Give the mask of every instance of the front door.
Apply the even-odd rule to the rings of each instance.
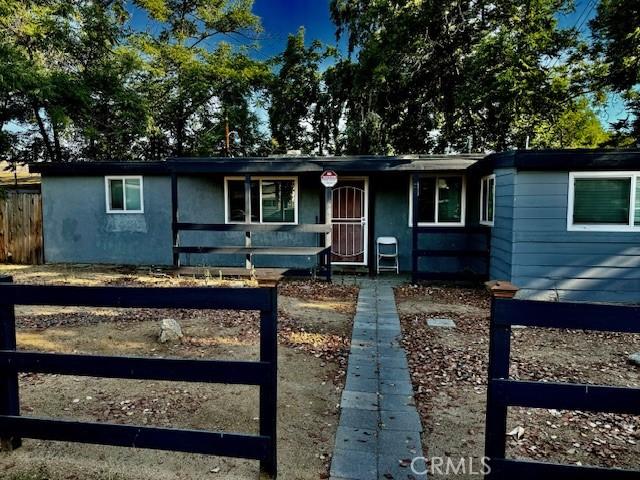
[[[368,183],[367,178],[345,178],[340,180],[333,190],[332,203],[333,207],[332,218],[332,263],[352,265],[367,265],[367,245]]]

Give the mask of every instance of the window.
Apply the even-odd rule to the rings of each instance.
[[[465,181],[463,176],[434,176],[420,178],[418,183],[419,187],[418,195],[419,199],[418,216],[418,226],[438,225],[464,226],[465,204]],[[412,226],[413,212],[413,183],[410,187],[409,220],[409,225]]]
[[[480,203],[480,223],[484,225],[493,226],[494,224],[495,189],[495,175],[484,176],[481,180]]]
[[[251,178],[251,223],[283,223],[293,224],[297,223],[297,178],[268,178]],[[244,186],[244,178],[225,178],[226,218],[226,223],[244,223],[246,208]]]
[[[640,174],[631,172],[577,172],[569,174],[569,188],[567,230],[615,231],[629,231],[640,230]]]
[[[105,178],[105,183],[106,205],[107,213],[143,213],[143,181],[141,176],[110,176]]]

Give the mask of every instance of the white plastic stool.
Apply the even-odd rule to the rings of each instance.
[[[388,237],[378,237],[376,242],[377,260],[377,273],[384,271],[394,271],[399,274],[398,247],[398,240],[394,237]],[[385,260],[386,259],[393,260],[392,264],[385,265],[381,260]]]

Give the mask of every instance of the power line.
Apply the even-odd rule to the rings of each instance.
[[[581,13],[576,20],[571,28],[572,29],[577,29],[578,32],[581,32],[582,27],[588,19],[591,12],[596,5],[597,0],[588,0],[585,5]],[[553,61],[553,64],[548,68],[553,69],[560,60],[560,55]],[[578,26],[579,21],[580,25]]]

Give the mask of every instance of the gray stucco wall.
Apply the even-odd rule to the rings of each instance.
[[[44,247],[45,261],[49,263],[89,263],[170,265],[172,261],[171,248],[171,235],[170,180],[166,177],[144,176],[144,214],[106,214],[104,177],[51,177],[43,176],[42,181]]]
[[[45,177],[42,185],[44,212],[45,260],[51,263],[83,263],[172,265],[171,202],[170,177],[144,176],[144,214],[107,214],[105,204],[104,177]],[[373,200],[373,228],[369,233],[374,239],[380,236],[394,236],[398,238],[401,270],[410,272],[412,241],[409,219],[409,174],[377,174],[370,177]],[[224,223],[224,175],[219,175],[180,176],[178,180],[179,221],[198,223]],[[324,206],[321,185],[317,174],[299,175],[299,223],[318,223]],[[180,233],[180,246],[244,246],[243,232],[218,232],[184,231]],[[479,248],[477,242],[484,242],[482,236],[468,235],[461,229],[459,234],[426,234],[421,236],[421,247],[447,250]],[[321,235],[292,233],[253,233],[253,244],[267,246],[321,246]],[[434,272],[483,271],[482,260],[465,258],[421,258],[420,270]],[[212,254],[181,254],[181,265],[194,266],[244,267],[244,257]],[[255,265],[259,267],[314,268],[317,256],[255,256]],[[471,182],[467,182],[467,225],[477,224],[477,195]],[[375,250],[369,254],[370,262],[375,263]]]
[[[186,176],[178,178],[178,187],[179,221],[191,223],[225,223],[224,196],[224,175],[214,176]],[[298,206],[299,224],[319,223],[321,201],[320,196],[321,185],[319,175],[300,175],[298,186]],[[186,231],[180,233],[180,246],[244,246],[244,232],[214,232]],[[252,245],[257,246],[320,246],[320,234],[283,233],[252,233]],[[242,255],[196,254],[181,254],[181,265],[194,266],[245,267],[245,259]],[[255,267],[300,268],[311,268],[317,265],[317,256],[254,256]]]
[[[615,302],[640,303],[640,232],[596,232],[567,230],[568,172],[529,172],[521,171],[516,174],[514,185],[511,272],[511,281],[520,288],[518,298],[546,299],[570,301]]]

